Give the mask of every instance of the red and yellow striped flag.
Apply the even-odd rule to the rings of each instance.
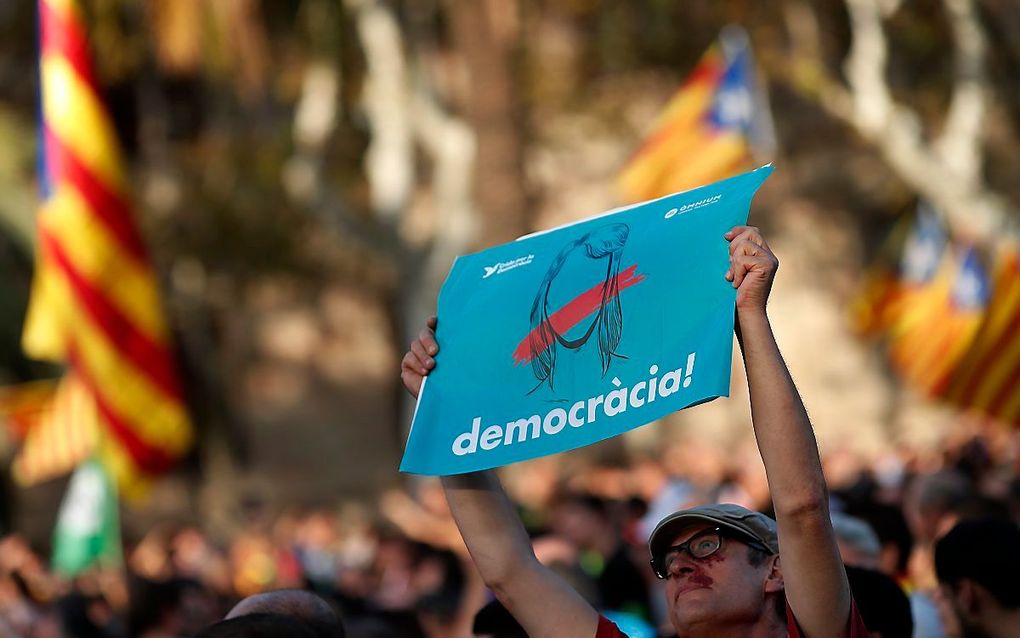
[[[641,145],[624,167],[618,179],[618,188],[624,200],[632,202],[656,198],[730,176],[751,164],[752,146],[767,152],[773,143],[771,119],[767,106],[756,89],[751,53],[746,34],[737,27],[726,27],[718,43],[705,53],[689,77],[666,106]]]
[[[39,0],[43,159],[41,173],[44,201],[37,220],[38,246],[35,277],[22,340],[26,353],[36,358],[67,362],[75,381],[93,397],[99,433],[99,453],[126,495],[137,495],[150,477],[166,471],[190,448],[193,435],[180,384],[155,277],[133,218],[127,195],[127,179],[112,122],[102,102],[91,64],[82,16],[75,0]],[[82,410],[59,420],[69,426],[91,418]]]
[[[992,277],[991,301],[967,353],[960,362],[943,392],[946,399],[964,409],[971,409],[1001,421],[1020,426],[1020,255],[1016,247],[1010,246],[999,251]]]

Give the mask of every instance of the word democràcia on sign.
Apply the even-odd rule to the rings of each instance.
[[[569,425],[575,429],[595,422],[600,413],[608,418],[624,413],[628,408],[639,409],[660,397],[664,398],[690,386],[697,354],[693,352],[687,356],[686,366],[665,373],[661,378],[657,377],[660,368],[653,364],[649,369],[650,379],[640,381],[629,387],[620,387],[623,383],[615,376],[611,382],[617,389],[604,394],[577,401],[568,409],[556,407],[550,410],[543,416],[537,414],[508,421],[504,426],[499,424],[491,425],[482,430],[482,417],[475,417],[470,430],[461,434],[454,439],[451,449],[455,455],[461,456],[494,449],[501,446],[524,442],[529,439],[537,439],[544,433],[553,437]]]

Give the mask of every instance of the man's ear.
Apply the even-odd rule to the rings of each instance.
[[[968,618],[973,618],[978,615],[982,606],[981,593],[976,583],[969,579],[963,578],[953,588],[953,592],[956,599],[957,608]]]
[[[765,581],[765,593],[770,593],[782,591],[785,587],[780,561],[780,557],[777,553],[770,558],[768,566],[768,574]]]

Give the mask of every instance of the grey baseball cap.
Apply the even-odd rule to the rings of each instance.
[[[735,504],[726,503],[700,506],[675,512],[662,519],[653,530],[649,538],[649,549],[652,557],[660,556],[683,530],[693,524],[707,522],[731,529],[760,542],[774,554],[779,552],[777,525],[775,520],[764,514],[756,512]]]

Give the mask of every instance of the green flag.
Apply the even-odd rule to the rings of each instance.
[[[53,569],[66,576],[73,576],[95,564],[118,565],[122,562],[117,500],[113,483],[100,463],[94,459],[80,465],[73,474],[61,506],[54,535]]]

